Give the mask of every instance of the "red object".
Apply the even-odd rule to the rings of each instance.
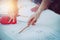
[[[14,21],[13,18],[10,23],[12,24],[16,24],[17,22],[15,17]]]
[[[1,24],[10,24],[8,22],[10,18],[7,16],[3,16],[1,19]]]
[[[1,19],[1,24],[16,24],[16,17],[13,22],[13,18],[9,23],[10,17],[6,16],[3,16]]]

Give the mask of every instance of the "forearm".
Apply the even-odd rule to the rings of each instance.
[[[40,13],[49,7],[48,6],[50,5],[50,0],[42,0],[42,1],[39,8],[38,9],[36,13],[42,14]]]

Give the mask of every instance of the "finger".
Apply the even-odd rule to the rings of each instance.
[[[32,18],[28,21],[28,25],[30,25],[34,18]]]
[[[10,23],[12,19],[10,18],[8,22],[9,23]]]
[[[35,25],[35,24],[37,20],[36,20],[31,24],[34,25]]]
[[[11,17],[10,18],[8,22],[9,23],[15,18]]]
[[[34,24],[36,20],[35,17],[31,22],[31,24]]]
[[[13,18],[12,22],[15,22],[16,18]]]

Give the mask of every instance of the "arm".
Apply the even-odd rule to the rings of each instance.
[[[15,20],[18,14],[18,8],[17,4],[18,0],[11,0],[7,2],[10,2],[9,6],[10,4],[10,10],[9,8],[8,14],[10,18],[9,23],[11,20]]]
[[[32,25],[36,22],[40,15],[42,11],[43,11],[48,8],[48,7],[50,4],[50,0],[42,0],[42,1],[39,8],[38,9],[35,14],[32,15],[28,22],[28,25],[31,25],[32,23]]]
[[[42,14],[40,13],[49,7],[48,6],[50,5],[50,0],[42,0],[42,1],[39,8],[38,9],[36,13]]]

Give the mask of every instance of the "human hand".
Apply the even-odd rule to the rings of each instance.
[[[8,15],[10,18],[8,22],[9,24],[12,20],[12,22],[15,22],[17,16],[18,16],[16,12],[17,11],[10,11],[8,14]]]
[[[39,17],[40,15],[40,13],[36,13],[34,14],[30,17],[30,18],[28,22],[28,25],[34,25]]]

